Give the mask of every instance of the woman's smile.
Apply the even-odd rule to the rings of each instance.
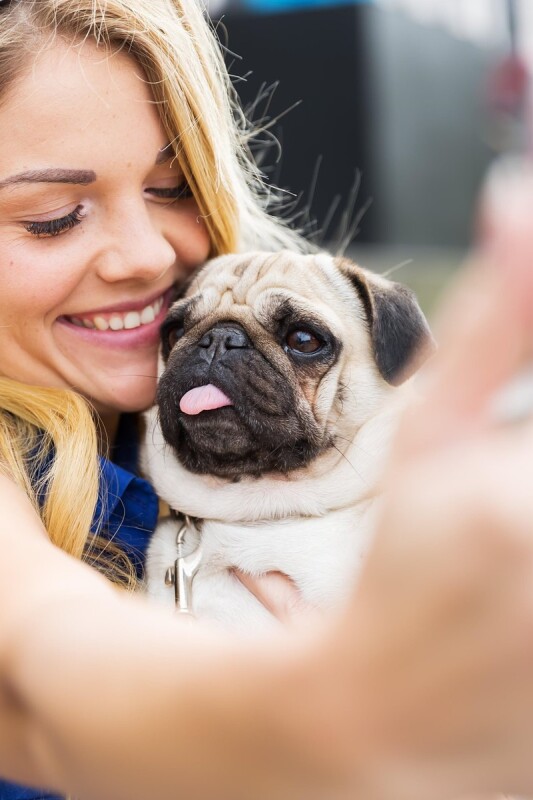
[[[124,302],[115,306],[60,316],[56,322],[62,325],[73,335],[83,337],[85,342],[100,346],[126,348],[145,345],[157,346],[159,341],[159,330],[168,310],[175,288],[171,286],[165,291],[152,298],[136,301]]]

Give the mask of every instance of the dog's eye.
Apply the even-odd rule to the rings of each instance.
[[[182,324],[177,324],[165,330],[166,340],[167,345],[169,352],[174,347],[177,342],[184,334],[184,328]]]
[[[304,329],[297,329],[290,332],[289,333],[286,338],[286,344],[289,349],[297,353],[310,354],[318,352],[323,347],[323,343],[315,334],[308,330]]]

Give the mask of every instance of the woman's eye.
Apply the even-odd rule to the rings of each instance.
[[[192,192],[187,182],[182,182],[177,186],[165,188],[150,188],[146,189],[147,192],[157,198],[172,201],[180,199],[186,199],[193,196]]]
[[[60,218],[43,221],[28,221],[23,223],[26,230],[30,233],[38,238],[54,237],[73,228],[81,222],[84,216],[82,205],[78,205],[72,212]]]
[[[286,344],[287,348],[296,353],[310,354],[315,353],[322,349],[324,343],[315,334],[308,330],[304,329],[297,329],[288,333],[286,340]]]

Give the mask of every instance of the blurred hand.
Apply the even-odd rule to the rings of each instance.
[[[371,796],[446,800],[487,791],[533,794],[532,748],[533,735],[533,423],[529,420],[518,426],[504,426],[490,414],[493,397],[531,356],[533,340],[533,172],[530,166],[511,179],[492,175],[481,208],[482,241],[468,268],[446,301],[436,333],[441,349],[425,379],[424,398],[409,409],[401,425],[384,484],[384,505],[377,534],[349,613],[333,633],[324,660],[333,688],[327,708],[347,709],[339,741],[350,740],[350,709],[356,707],[366,729],[367,765],[375,759]]]

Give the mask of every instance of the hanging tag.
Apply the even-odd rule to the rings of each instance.
[[[168,569],[165,576],[165,585],[174,585],[176,611],[181,614],[185,614],[192,615],[193,611],[192,598],[192,586],[194,578],[198,571],[200,566],[202,554],[201,544],[192,552],[187,555],[182,554],[185,535],[190,521],[186,516],[185,521],[178,531],[176,539],[177,551],[177,557],[173,566]]]

